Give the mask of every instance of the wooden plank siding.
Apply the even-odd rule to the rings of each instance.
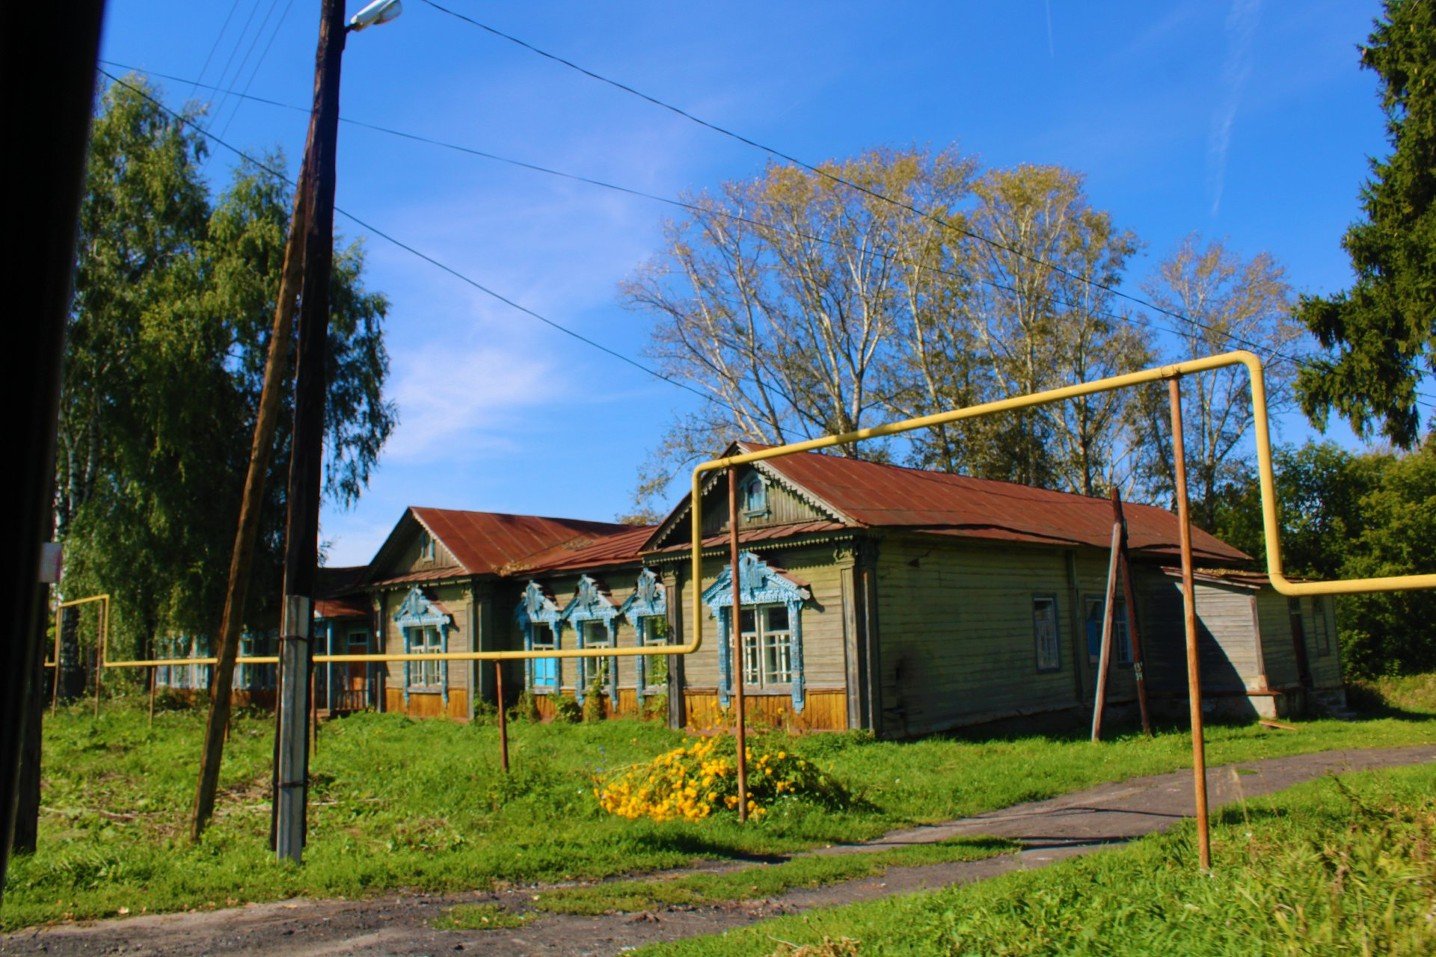
[[[883,540],[877,570],[882,649],[881,699],[883,704],[882,734],[905,736],[930,732],[1000,716],[1074,707],[1077,703],[1072,672],[1070,590],[1066,556],[1060,549],[950,542],[931,537]],[[1060,666],[1051,671],[1038,671],[1033,612],[1033,597],[1056,598]],[[1080,561],[1082,586],[1090,583],[1091,561]]]
[[[436,718],[441,717],[459,721],[470,720],[467,692],[450,690],[447,705],[442,694],[435,692],[412,692],[406,705],[401,688],[387,687],[385,691],[384,711],[416,718]]]
[[[849,545],[826,541],[785,548],[756,548],[750,550],[769,565],[780,568],[809,588],[811,596],[802,609],[802,639],[805,691],[804,711],[794,712],[789,685],[765,689],[747,686],[765,721],[776,727],[792,727],[807,730],[839,730],[849,727],[847,696],[847,602],[851,600],[843,585],[852,561]],[[719,675],[716,619],[706,607],[703,612],[703,643],[698,651],[684,659],[686,726],[700,730],[720,724],[717,692]],[[670,607],[681,601],[682,622],[691,616],[692,583],[685,579],[667,594]],[[705,559],[699,591],[710,587],[727,563],[726,556]],[[671,636],[674,643],[686,643],[690,638],[685,634]]]
[[[470,608],[473,599],[472,588],[466,584],[425,585],[423,591],[431,600],[443,606],[451,618],[447,634],[447,649],[452,652],[472,651],[472,631]],[[412,586],[381,591],[377,594],[380,642],[383,652],[395,654],[405,651],[403,629],[394,621],[394,615]],[[405,662],[392,662],[384,664],[385,708],[411,714],[416,706],[412,700],[429,692],[412,694],[409,709],[402,708],[402,696],[405,685]],[[472,670],[467,662],[446,662],[446,671],[451,713],[454,700],[463,700],[464,706],[459,716],[468,717],[468,693]],[[401,707],[392,706],[392,696],[398,694]]]

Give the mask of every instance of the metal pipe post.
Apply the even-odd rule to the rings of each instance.
[[[498,707],[498,725],[500,745],[500,758],[502,771],[508,773],[510,768],[506,713],[503,685],[503,662],[494,661],[496,684],[496,691]]]
[[[741,623],[741,586],[739,570],[739,546],[736,467],[729,467],[728,472],[728,493],[730,544],[730,573],[732,589],[731,629],[732,651],[730,672],[734,683],[736,715],[735,727],[737,754],[738,818],[740,822],[746,822],[748,815],[746,736],[743,645]],[[696,500],[692,507],[697,511],[698,505]]]
[[[1173,437],[1174,465],[1182,575],[1188,687],[1193,759],[1194,789],[1199,860],[1202,870],[1211,868],[1207,785],[1206,780],[1199,651],[1196,618],[1193,565],[1183,429],[1179,380],[1175,376],[1168,381]]]

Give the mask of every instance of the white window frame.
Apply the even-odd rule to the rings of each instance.
[[[411,661],[408,689],[412,692],[431,693],[444,691],[446,680],[444,662],[437,660]],[[444,649],[443,629],[435,624],[407,627],[410,653],[420,654],[441,653]]]
[[[762,689],[791,687],[793,671],[793,632],[790,612],[787,604],[777,603],[741,608],[739,624],[742,628],[743,668],[745,685]],[[787,620],[781,628],[773,624],[772,615],[779,611]],[[752,618],[752,627],[745,627],[744,618]]]

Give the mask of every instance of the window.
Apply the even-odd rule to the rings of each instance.
[[[1037,672],[1060,671],[1061,665],[1057,599],[1053,596],[1033,596],[1032,602]]]
[[[585,688],[596,684],[601,688],[609,685],[617,673],[617,658],[598,658],[596,659],[579,659],[585,670]],[[590,648],[602,648],[613,647],[613,635],[603,620],[586,620],[578,623],[578,627],[582,630],[583,646]]]
[[[443,662],[435,660],[412,661],[409,673],[409,688],[419,690],[438,690],[444,685]],[[443,651],[443,642],[440,628],[432,626],[407,629],[409,638],[409,652],[417,654],[439,653]]]
[[[744,682],[750,685],[761,687],[789,684],[792,680],[792,634],[789,624],[789,612],[786,605],[771,605],[752,609],[742,609],[740,617],[743,652]]]
[[[436,558],[436,545],[434,537],[425,529],[420,536],[420,555],[421,559],[431,561]]]
[[[555,690],[558,685],[558,659],[549,658],[545,659],[532,659],[531,664],[532,684],[535,690]],[[545,622],[533,622],[530,626],[532,630],[532,648],[536,650],[550,650],[558,648],[552,627]]]
[[[639,661],[642,665],[640,694],[660,694],[666,691],[668,675],[668,659],[665,655],[643,656]],[[639,643],[646,647],[668,645],[666,618],[655,616],[646,616],[638,620]]]
[[[1104,597],[1088,595],[1085,600],[1085,611],[1084,624],[1090,664],[1097,665],[1100,661],[1101,639],[1105,601]],[[1115,662],[1120,665],[1131,665],[1132,656],[1125,599],[1118,597],[1114,603],[1113,640],[1113,654]]]
[[[1324,596],[1315,596],[1312,600],[1313,629],[1318,657],[1331,654],[1331,645],[1328,631],[1327,610],[1326,602]]]
[[[760,474],[754,472],[744,481],[739,490],[740,506],[745,516],[761,516],[768,514],[767,486]]]

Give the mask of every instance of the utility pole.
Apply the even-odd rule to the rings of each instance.
[[[294,312],[299,297],[304,259],[308,196],[312,182],[311,164],[317,114],[311,117],[284,256],[260,399],[235,540],[232,553],[217,652],[218,661],[211,684],[211,699],[191,827],[191,840],[197,842],[212,815],[231,708],[232,683],[266,484],[281,407],[282,392],[288,375]]]
[[[306,164],[309,216],[305,224],[303,278],[299,317],[292,448],[287,497],[286,542],[280,636],[279,688],[272,837],[273,848],[280,859],[301,860],[306,834],[308,747],[307,725],[312,657],[313,603],[316,572],[326,388],[327,337],[329,316],[340,68],[345,36],[343,0],[323,0],[314,89],[312,162]]]

